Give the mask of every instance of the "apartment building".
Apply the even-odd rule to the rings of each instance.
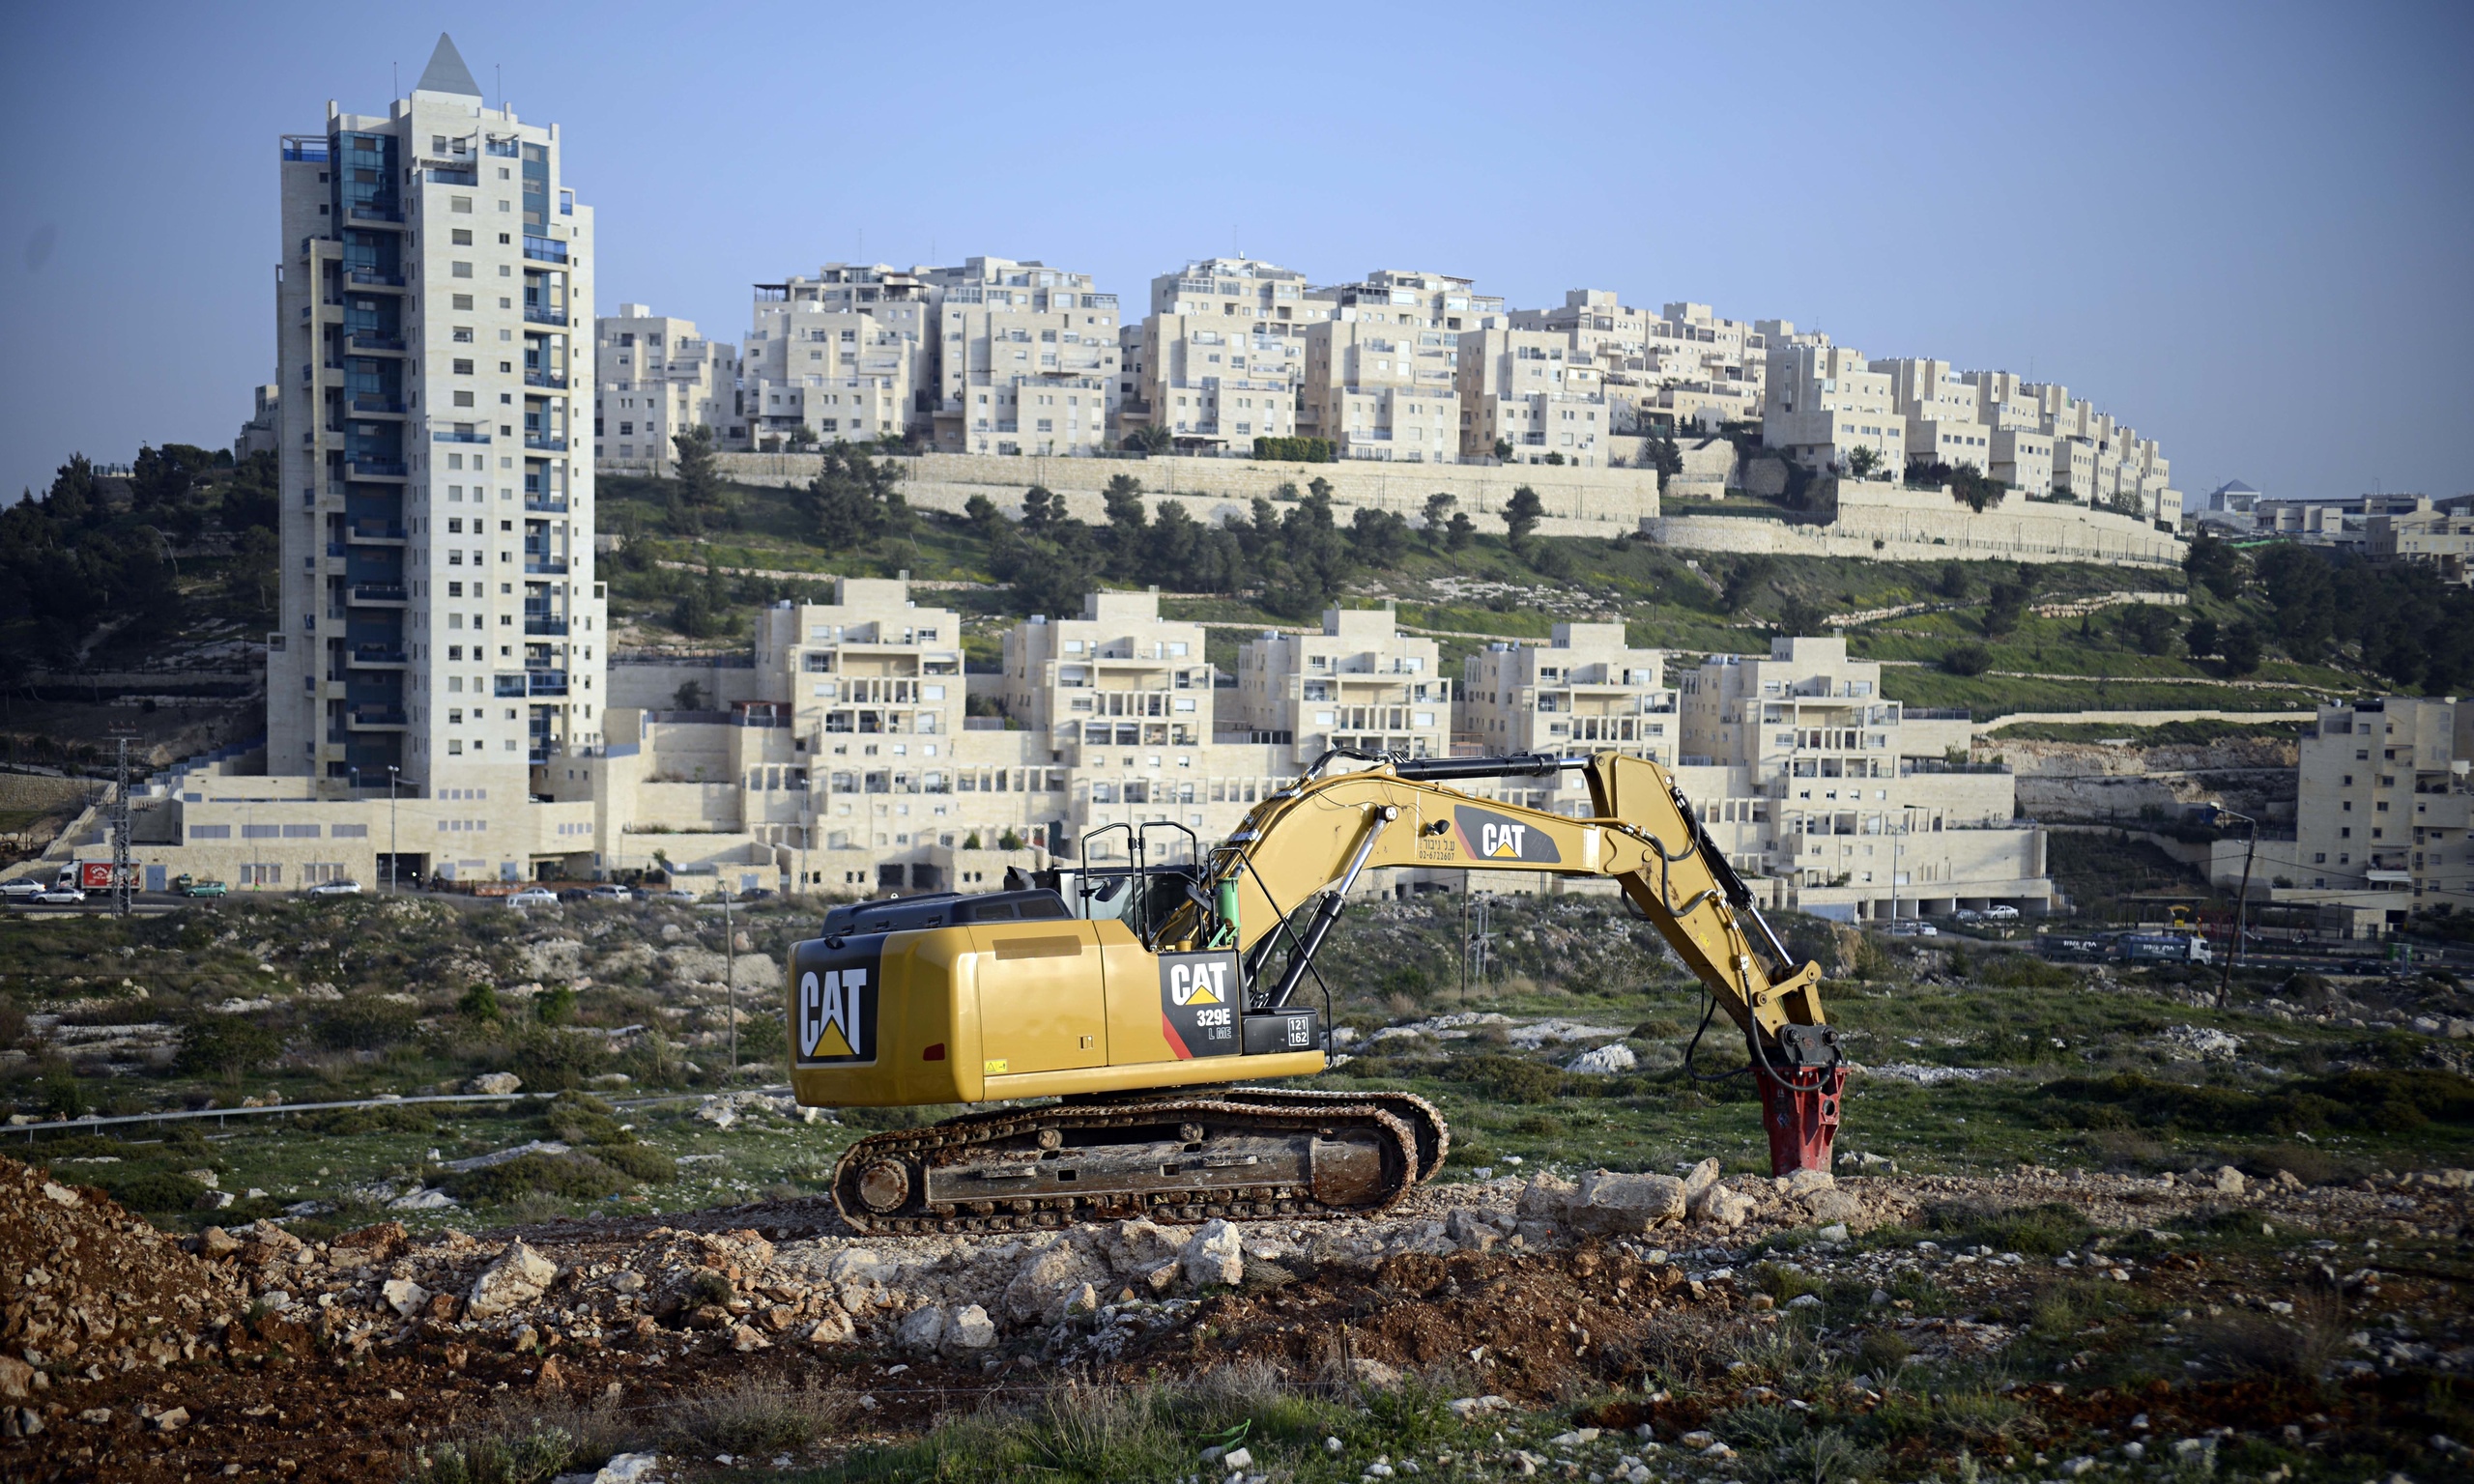
[[[1006,634],[1003,655],[1006,712],[1046,744],[1050,759],[1072,765],[1127,748],[1191,750],[1212,742],[1214,670],[1204,657],[1205,633],[1200,624],[1160,617],[1156,590],[1144,592],[1099,592],[1088,595],[1079,618],[1036,616]]]
[[[1771,879],[1773,899],[1818,915],[1874,918],[2006,902],[2034,912],[2053,902],[2042,832],[2016,820],[2015,782],[2005,766],[1964,762],[1971,729],[1967,716],[1916,709],[1882,696],[1879,663],[1849,659],[1841,638],[1779,638],[1767,657],[1714,656],[1677,678],[1681,730],[1677,777],[1725,854],[1744,871]]]
[[[1197,260],[1152,280],[1149,311],[1139,326],[1123,326],[1117,424],[1120,435],[1152,424],[1172,431],[1179,451],[1251,450],[1254,437],[1294,437],[1307,326],[1331,314],[1330,303],[1314,300],[1303,274],[1268,262],[1235,257]]]
[[[815,273],[756,285],[743,374],[746,432],[733,446],[769,448],[827,442],[930,438],[938,388],[938,293],[914,270],[836,262],[825,264]]]
[[[740,363],[734,346],[703,338],[693,321],[653,314],[647,304],[621,303],[618,315],[597,319],[593,457],[597,469],[667,477],[676,467],[676,436],[699,427],[711,429],[720,447],[745,446],[747,430],[738,411]]]
[[[1107,446],[1118,386],[1120,340],[1116,295],[1097,292],[1088,275],[997,257],[973,257],[959,267],[927,269],[920,273],[937,305],[935,447],[948,452],[1067,455],[1097,453]]]
[[[1563,305],[1539,309],[1512,309],[1507,317],[1510,329],[1524,331],[1540,331],[1561,336],[1571,357],[1610,371],[1620,369],[1648,354],[1656,318],[1640,309],[1622,304],[1616,291],[1585,289],[1567,290]]]
[[[233,445],[235,460],[245,460],[259,452],[279,453],[279,425],[282,388],[279,383],[253,387],[253,410],[251,417],[243,424]]]
[[[440,786],[489,786],[521,800],[531,769],[597,740],[605,624],[591,567],[591,474],[574,404],[592,380],[591,216],[562,183],[559,131],[486,107],[450,42],[443,39],[419,83],[384,117],[331,113],[326,134],[286,138],[280,169],[286,243],[296,243],[278,292],[284,418],[284,612],[299,622],[270,639],[270,772],[381,781],[389,773]]]
[[[1330,317],[1308,328],[1298,432],[1332,440],[1338,457],[1401,462],[1458,462],[1463,429],[1457,387],[1458,337],[1503,312],[1501,298],[1474,294],[1470,280],[1422,271],[1377,271],[1362,281],[1312,290],[1313,297],[1330,304]]]
[[[1461,427],[1459,452],[1470,459],[1502,456],[1511,462],[1538,463],[1554,454],[1561,463],[1594,466],[1605,465],[1609,456],[1608,413],[1599,367],[1573,349],[1568,331],[1491,327],[1462,333],[1458,338],[1455,371]]]
[[[1772,336],[1767,352],[1764,444],[1817,471],[1847,471],[1857,449],[1869,449],[1879,469],[1894,471],[1904,468],[1908,444],[1906,419],[1898,411],[1890,374],[1873,369],[1855,348],[1820,343],[1782,343]]]
[[[2315,730],[2299,742],[2294,856],[2291,897],[2307,900],[2313,893],[2386,893],[2394,896],[2392,922],[2402,922],[2404,912],[2447,904],[2460,911],[2474,909],[2474,836],[2468,833],[2474,789],[2469,787],[2469,766],[2474,766],[2474,702],[2452,698],[2423,699],[2392,697],[2320,709]]]
[[[599,847],[590,803],[606,722],[606,612],[593,571],[592,477],[579,404],[594,378],[591,214],[563,181],[561,131],[487,106],[451,41],[443,36],[414,89],[378,116],[330,109],[324,132],[284,135],[277,150],[283,262],[276,294],[279,389],[271,394],[282,488],[280,628],[270,633],[264,774],[237,776],[228,757],[169,773],[140,833],[149,884],[183,870],[267,889],[419,873],[509,880],[590,866]]]
[[[1954,373],[1948,362],[1927,358],[1907,358],[1872,362],[1872,369],[1887,374],[1892,406],[1907,424],[1904,459],[1884,473],[1884,478],[1907,467],[1942,464],[1955,468],[1963,464],[1992,473],[1994,429],[1980,419],[1978,389]]]
[[[1336,747],[1417,756],[1449,756],[1452,747],[1453,686],[1441,671],[1440,652],[1434,641],[1398,632],[1393,611],[1327,609],[1319,634],[1294,634],[1269,630],[1239,646],[1235,713],[1224,732],[1287,749],[1302,766]]]
[[[2457,584],[2474,583],[2474,510],[2463,509],[2464,501],[2452,501],[2460,507],[2452,511],[2437,508],[2428,497],[2415,496],[2412,508],[2369,515],[2364,520],[2366,555],[2375,563],[2415,562],[2431,567],[2444,581]]]

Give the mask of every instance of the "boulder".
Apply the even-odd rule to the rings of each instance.
[[[838,1306],[828,1308],[825,1313],[804,1336],[809,1343],[819,1345],[832,1345],[851,1343],[855,1334],[854,1327],[849,1315]]]
[[[30,1364],[14,1356],[0,1356],[0,1396],[21,1400],[31,1396],[34,1371]]]
[[[1240,1235],[1229,1222],[1218,1218],[1203,1225],[1184,1245],[1178,1256],[1189,1285],[1197,1289],[1213,1286],[1235,1286],[1243,1281],[1244,1264]]]
[[[995,1327],[984,1307],[973,1304],[957,1308],[946,1322],[943,1340],[946,1349],[958,1351],[985,1350],[992,1346],[996,1338]]]
[[[1178,1257],[1184,1240],[1180,1236],[1147,1219],[1125,1219],[1105,1230],[1101,1240],[1111,1268],[1119,1276],[1149,1274],[1164,1263],[1172,1262]]]
[[[903,1320],[898,1327],[898,1340],[904,1348],[920,1351],[935,1351],[942,1344],[946,1327],[946,1317],[943,1310],[934,1305],[927,1305],[913,1312]]]
[[[1520,1195],[1517,1209],[1521,1216],[1554,1220],[1561,1218],[1566,1209],[1577,1195],[1578,1187],[1573,1184],[1551,1175],[1541,1173],[1533,1177]]]
[[[1817,1190],[1834,1189],[1834,1176],[1826,1169],[1801,1168],[1794,1171],[1776,1182],[1781,1192],[1790,1198],[1800,1199]]]
[[[1681,1219],[1685,1213],[1684,1183],[1673,1177],[1648,1174],[1630,1175],[1597,1171],[1584,1177],[1575,1196],[1566,1209],[1565,1219],[1578,1233],[1605,1237],[1641,1234],[1661,1223]]]
[[[476,1076],[467,1084],[468,1092],[477,1095],[507,1096],[520,1092],[522,1085],[520,1077],[510,1072],[492,1072]]]
[[[404,1252],[409,1244],[409,1234],[400,1222],[388,1221],[363,1227],[335,1238],[330,1244],[330,1261],[338,1267],[375,1266],[389,1262]]]
[[[1367,1357],[1352,1357],[1349,1362],[1350,1378],[1362,1386],[1377,1389],[1388,1389],[1398,1386],[1402,1380],[1402,1374],[1397,1368],[1380,1360]]]
[[[1729,1229],[1739,1228],[1750,1217],[1756,1203],[1749,1197],[1720,1184],[1712,1184],[1704,1189],[1687,1207],[1689,1214],[1696,1220]]]
[[[210,1258],[228,1257],[239,1252],[244,1244],[220,1226],[209,1225],[201,1233],[200,1253]]]
[[[385,1302],[400,1316],[410,1318],[424,1309],[432,1297],[429,1291],[411,1279],[396,1278],[388,1280],[381,1286],[381,1295]]]
[[[760,1330],[747,1324],[739,1324],[733,1327],[730,1331],[733,1348],[737,1353],[747,1353],[769,1348],[771,1343]]]
[[[1707,1157],[1695,1165],[1683,1177],[1683,1181],[1687,1208],[1698,1202],[1706,1191],[1716,1184],[1720,1176],[1720,1163],[1715,1157]]]
[[[1638,1058],[1629,1046],[1621,1042],[1615,1042],[1581,1053],[1565,1064],[1568,1071],[1586,1074],[1613,1074],[1631,1071],[1637,1068]]]
[[[2239,1170],[2229,1165],[2217,1167],[2213,1174],[2202,1176],[2211,1183],[2214,1190],[2221,1194],[2239,1196],[2246,1191],[2246,1179]]]
[[[1447,1219],[1445,1225],[1446,1234],[1454,1244],[1465,1249],[1487,1251],[1503,1240],[1503,1232],[1481,1213],[1467,1209],[1453,1211]]]
[[[1019,1323],[1044,1320],[1056,1311],[1060,1297],[1074,1290],[1110,1279],[1107,1266],[1072,1241],[1060,1239],[1030,1254],[1020,1264],[997,1303],[1001,1312]]]
[[[498,1317],[539,1298],[559,1273],[556,1264],[519,1240],[511,1244],[476,1277],[467,1300],[467,1315],[478,1321]]]
[[[1830,1189],[1814,1190],[1803,1198],[1802,1205],[1806,1213],[1817,1222],[1862,1225],[1867,1211],[1860,1201],[1846,1192]]]

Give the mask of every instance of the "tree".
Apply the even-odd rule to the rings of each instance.
[[[2176,645],[2177,626],[2172,612],[2158,605],[2139,604],[2127,608],[2116,620],[2118,626],[2143,653],[2158,656],[2171,654]]]
[[[220,490],[218,521],[225,530],[236,534],[255,526],[273,529],[280,519],[279,471],[274,454],[261,449],[239,463]]]
[[[2195,658],[2217,654],[2219,650],[2221,638],[2218,624],[2212,619],[2204,617],[2194,617],[2189,624],[2185,641],[2190,654]]]
[[[1990,655],[1984,645],[1971,642],[1954,645],[1942,655],[1942,668],[1951,673],[1963,676],[1980,675],[1990,665]]]
[[[1110,546],[1109,574],[1131,582],[1141,578],[1148,563],[1148,518],[1141,499],[1139,482],[1128,474],[1118,474],[1109,478],[1103,492]]]
[[[823,546],[856,550],[908,524],[908,506],[895,491],[902,471],[889,462],[880,463],[858,446],[840,442],[825,447],[819,472],[804,490],[805,501]]]
[[[1493,445],[1493,456],[1499,461],[1510,461],[1514,447],[1509,439],[1499,438]]]
[[[279,583],[280,542],[274,531],[263,526],[250,526],[243,531],[222,575],[226,603],[254,622],[263,623],[274,620]]]
[[[2310,664],[2319,659],[2336,635],[2338,612],[2336,586],[2327,559],[2315,548],[2284,543],[2261,552],[2256,562],[2257,575],[2272,608],[2271,626],[2278,641],[2294,659]]]
[[[993,541],[1004,523],[1004,518],[996,505],[983,494],[974,493],[965,500],[964,517],[972,531],[984,541]]]
[[[1170,450],[1174,442],[1174,435],[1168,428],[1155,424],[1144,424],[1127,434],[1122,441],[1125,446],[1148,454],[1163,454]]]
[[[1882,458],[1877,449],[1868,445],[1858,445],[1850,451],[1847,458],[1848,471],[1858,480],[1868,480],[1882,466]]]
[[[1663,492],[1670,478],[1683,471],[1683,454],[1672,434],[1662,433],[1645,444],[1645,453],[1650,464],[1656,471],[1659,489]]]
[[[1423,517],[1425,541],[1430,549],[1439,549],[1453,511],[1456,505],[1456,499],[1453,494],[1440,492],[1427,496],[1423,507]]]
[[[1745,557],[1732,569],[1725,580],[1721,595],[1722,606],[1730,613],[1739,613],[1747,606],[1757,590],[1769,578],[1773,568],[1771,558],[1760,556]]]
[[[167,444],[161,449],[141,445],[130,478],[133,512],[143,516],[179,509],[187,504],[197,473],[214,468],[213,456],[204,449],[185,444]]]
[[[1937,584],[1937,590],[1941,596],[1955,601],[1965,601],[1971,594],[1972,585],[1970,574],[1965,564],[1955,561],[1944,563]]]
[[[235,1085],[245,1075],[273,1062],[283,1053],[283,1042],[275,1032],[256,1023],[245,1014],[205,1012],[183,1028],[179,1062],[182,1070],[193,1075],[213,1075]]]
[[[44,513],[61,526],[74,528],[98,522],[104,516],[101,492],[91,461],[79,452],[57,469],[55,478],[44,499]]]
[[[1826,616],[1817,606],[1800,597],[1791,597],[1782,606],[1776,628],[1778,634],[1791,637],[1817,635],[1824,625]]]
[[[2235,622],[2225,630],[2220,642],[2219,650],[2227,671],[2233,675],[2248,674],[2258,670],[2263,655],[2263,639],[2257,626],[2245,620]]]
[[[699,711],[704,709],[704,699],[703,687],[699,682],[691,680],[683,683],[676,688],[673,698],[675,709],[684,711]]]
[[[1448,551],[1457,552],[1467,547],[1476,534],[1476,527],[1470,516],[1464,511],[1454,511],[1446,529],[1445,544]]]
[[[2015,631],[2024,616],[2029,592],[2023,585],[2011,582],[1997,582],[1989,591],[1983,628],[1987,636],[1999,637]]]
[[[1534,489],[1524,484],[1515,489],[1504,511],[1509,543],[1516,553],[1521,552],[1528,538],[1541,521],[1544,513],[1542,501]]]
[[[717,507],[725,501],[725,490],[718,469],[713,429],[700,425],[674,435],[674,476],[681,496],[687,504],[700,510]]]
[[[2204,528],[2192,540],[2183,562],[2185,572],[2193,582],[2201,585],[2221,599],[2229,601],[2240,594],[2249,580],[2249,563],[2241,553]]]
[[[1983,512],[1989,505],[1999,503],[2007,491],[2002,484],[1985,475],[1972,463],[1962,463],[1951,470],[1949,483],[1953,498],[1977,513]]]
[[[1397,514],[1370,507],[1360,507],[1352,517],[1350,542],[1356,559],[1362,564],[1378,569],[1395,568],[1406,554],[1412,534],[1406,520]]]
[[[1025,534],[1035,536],[1045,533],[1064,515],[1062,500],[1043,485],[1034,484],[1026,490],[1023,498],[1021,528]]]

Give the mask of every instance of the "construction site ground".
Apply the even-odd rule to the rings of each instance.
[[[1639,1225],[1590,1214],[1552,1178],[1425,1186],[1382,1220],[1155,1227],[1144,1221],[1049,1233],[861,1240],[818,1198],[413,1238],[392,1222],[306,1243],[270,1223],[178,1240],[128,1215],[100,1191],[13,1160],[0,1167],[0,1270],[7,1286],[0,1474],[12,1479],[417,1479],[544,1433],[570,1440],[552,1470],[590,1478],[611,1454],[660,1453],[659,1477],[1011,1477],[1009,1446],[1057,1477],[1223,1477],[1201,1452],[1235,1437],[1266,1479],[1435,1477],[2074,1477],[2444,1478],[2469,1460],[2468,1176],[2435,1170],[2324,1187],[2203,1170],[2178,1177],[2087,1175],[2027,1167],[2001,1177],[1855,1175],[1828,1187],[1727,1176],[1725,1210]],[[1197,1425],[1119,1440],[1144,1458],[1057,1435],[1076,1414],[1157,1393]],[[795,1389],[807,1422],[735,1454],[716,1396]]]

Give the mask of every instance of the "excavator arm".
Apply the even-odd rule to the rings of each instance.
[[[1742,1036],[1761,1095],[1776,1173],[1827,1166],[1846,1070],[1819,996],[1817,964],[1798,963],[1763,920],[1751,893],[1716,847],[1669,776],[1653,761],[1610,752],[1585,757],[1523,756],[1421,759],[1330,754],[1298,783],[1265,800],[1210,856],[1188,900],[1161,924],[1152,951],[1237,949],[1250,1010],[1279,1009],[1300,988],[1358,876],[1369,867],[1422,867],[1609,877],[1698,977]],[[1593,799],[1593,816],[1576,818],[1483,800],[1447,785],[1457,780],[1547,776],[1573,768],[1583,772]],[[1281,947],[1288,953],[1279,975],[1268,972]],[[1363,769],[1334,771],[1344,759],[1368,762]],[[1311,901],[1313,910],[1300,927],[1296,915]]]

